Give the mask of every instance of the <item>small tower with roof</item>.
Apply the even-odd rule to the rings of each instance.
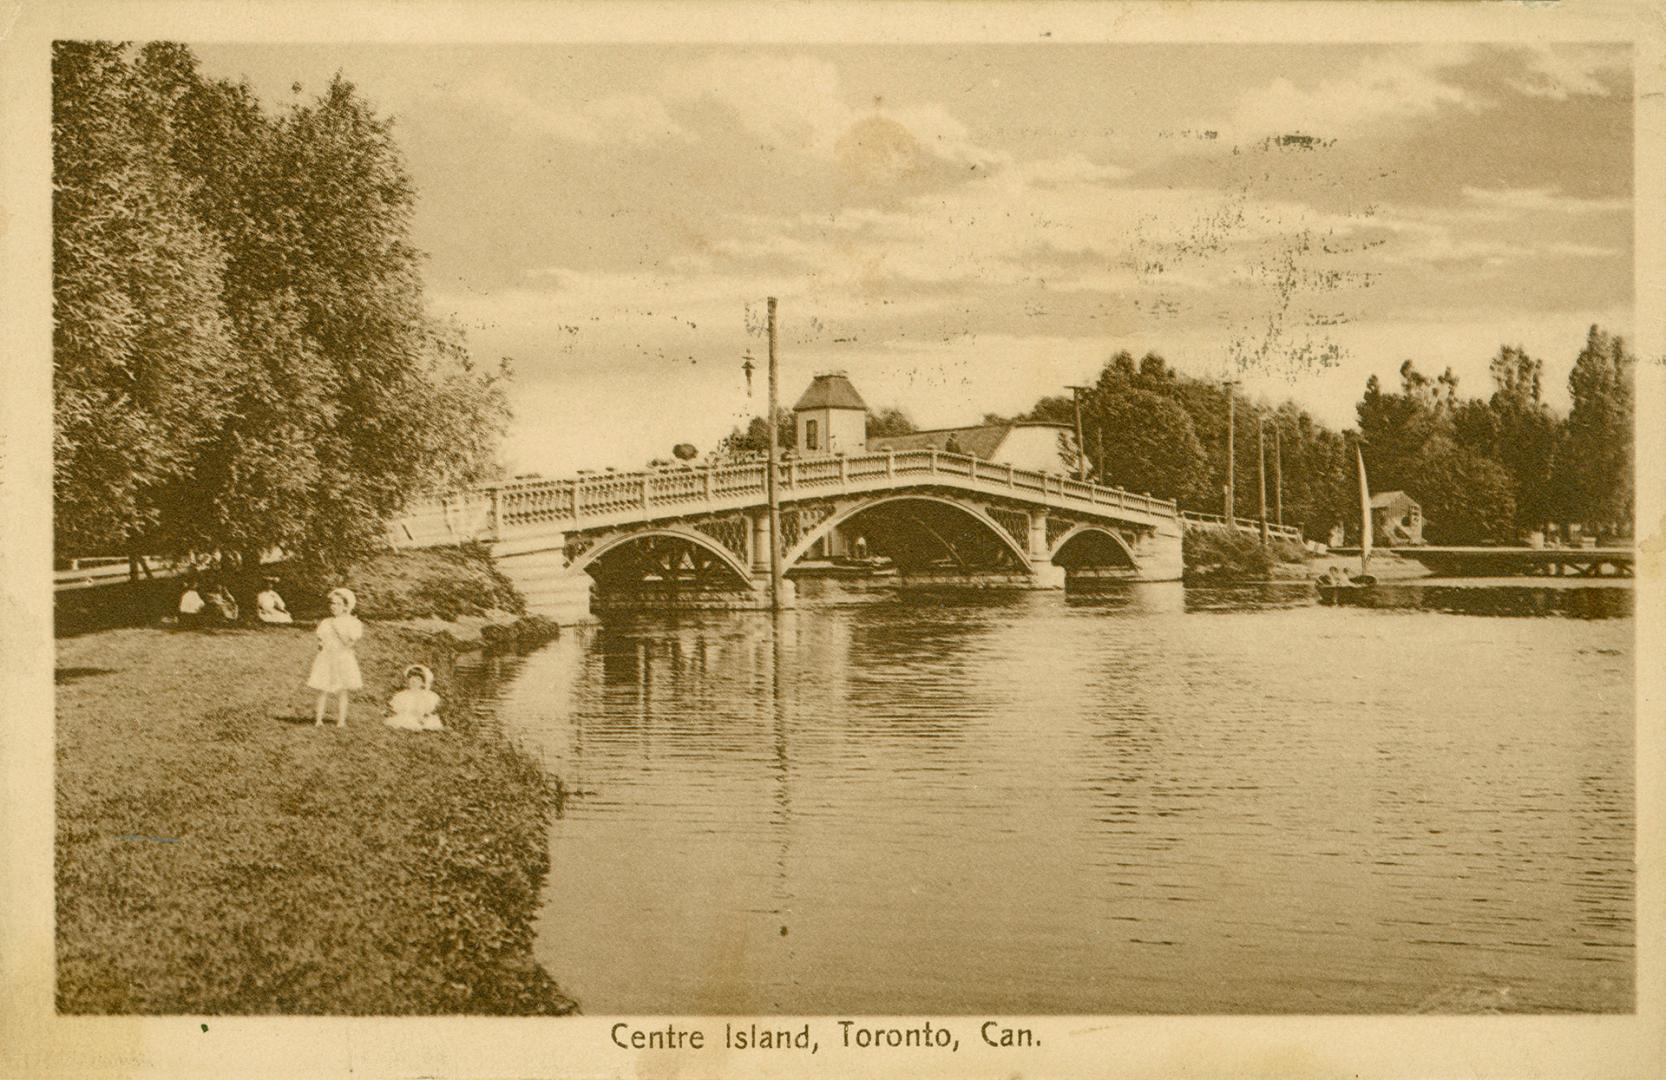
[[[867,407],[846,375],[837,372],[817,375],[794,407],[796,432],[795,453],[801,456],[863,453],[866,449],[866,429]]]

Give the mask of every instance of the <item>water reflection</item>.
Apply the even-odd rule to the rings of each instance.
[[[1559,587],[1529,584],[1494,584],[1416,582],[1401,584],[1385,583],[1363,591],[1348,601],[1354,605],[1374,609],[1416,609],[1462,615],[1515,616],[1559,616],[1587,619],[1607,619],[1631,616],[1633,608],[1633,589],[1628,585],[1590,584],[1584,587],[1572,586]]]
[[[1524,583],[1519,578],[1502,582],[1486,579],[1438,579],[1380,583],[1372,587],[1342,593],[1333,601],[1322,601],[1314,586],[1306,582],[1272,582],[1230,586],[1189,587],[1185,589],[1184,606],[1188,612],[1248,611],[1321,605],[1372,610],[1420,610],[1461,615],[1504,616],[1558,616],[1589,619],[1625,618],[1633,613],[1633,591],[1629,584],[1604,582]]]
[[[581,797],[570,801],[551,838],[554,872],[540,932],[540,956],[590,1012],[1403,1012],[1472,1000],[1529,1010],[1629,1010],[1632,998],[1631,625],[1625,618],[1452,618],[1428,602],[1375,610],[1326,609],[1288,586],[1253,592],[1136,584],[1089,598],[1023,593],[949,605],[908,600],[831,610],[620,621],[567,636],[521,663],[493,706]]]

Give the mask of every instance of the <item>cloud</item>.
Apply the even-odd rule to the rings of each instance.
[[[1220,129],[1228,137],[1244,142],[1295,132],[1331,137],[1353,136],[1361,125],[1420,116],[1446,106],[1477,109],[1480,100],[1443,76],[1444,71],[1463,62],[1470,52],[1463,46],[1426,46],[1401,49],[1363,61],[1354,73],[1304,87],[1284,75],[1242,94],[1227,119],[1202,126]]]
[[[1608,246],[1569,242],[1556,242],[1546,245],[1544,250],[1550,254],[1573,258],[1628,258],[1628,253],[1622,249]]]
[[[1629,52],[1613,46],[1583,46],[1564,44],[1534,48],[1526,53],[1522,72],[1506,80],[1507,85],[1516,92],[1529,96],[1564,100],[1571,96],[1597,96],[1609,94],[1611,89],[1601,76],[1613,77],[1625,71]]]
[[[693,141],[695,137],[673,119],[660,99],[640,94],[615,94],[579,101],[563,101],[558,104],[544,104],[501,77],[489,73],[472,79],[450,92],[450,100],[492,111],[509,121],[564,141],[588,145],[607,143],[648,144],[664,140]]]
[[[965,125],[942,105],[927,101],[897,105],[876,100],[859,107],[850,103],[837,66],[831,61],[802,54],[788,55],[719,53],[669,71],[660,82],[666,98],[687,103],[710,101],[726,109],[751,136],[822,159],[841,162],[860,179],[882,182],[921,167],[920,157],[992,169],[1008,160],[1007,155],[976,144]]]
[[[1358,138],[1361,129],[1381,122],[1416,118],[1447,107],[1476,112],[1497,107],[1510,95],[1564,101],[1571,97],[1612,95],[1612,83],[1628,71],[1629,52],[1611,45],[1561,45],[1520,49],[1498,49],[1457,45],[1426,45],[1399,48],[1363,61],[1354,73],[1308,85],[1282,75],[1241,95],[1230,114],[1218,127],[1241,142],[1298,131],[1333,138]]]
[[[1486,189],[1466,186],[1462,189],[1466,200],[1480,207],[1482,211],[1495,215],[1499,212],[1580,214],[1626,212],[1632,209],[1632,200],[1628,198],[1602,199],[1585,199],[1563,195],[1556,188],[1496,188]]]
[[[662,93],[674,100],[695,101],[706,98],[727,108],[750,134],[784,144],[830,153],[832,141],[844,126],[850,111],[841,99],[839,70],[832,62],[803,55],[762,55],[744,56],[722,53],[668,71],[661,82]]]

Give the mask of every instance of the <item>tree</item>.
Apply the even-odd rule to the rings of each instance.
[[[1510,474],[1516,494],[1517,529],[1524,530],[1542,528],[1555,514],[1555,494],[1552,482],[1553,459],[1558,439],[1558,421],[1542,400],[1542,362],[1519,348],[1504,346],[1489,365],[1495,388],[1487,407],[1493,418],[1494,443],[1487,454]]]
[[[1089,454],[1101,482],[1166,498],[1194,500],[1211,487],[1204,450],[1184,409],[1170,399],[1136,386],[1102,387],[1091,392],[1084,403],[1084,432],[1094,450]]]
[[[456,329],[432,323],[424,313],[418,259],[407,235],[415,196],[386,122],[339,75],[321,97],[269,117],[246,86],[202,79],[189,48],[157,42],[136,51],[98,43],[58,43],[54,53],[55,359],[58,543],[85,551],[124,539],[156,554],[210,551],[252,558],[275,544],[292,553],[340,560],[377,543],[382,521],[412,496],[488,475],[506,421],[505,364],[488,370],[473,363]]]
[[[1425,521],[1424,538],[1436,544],[1472,544],[1505,542],[1513,538],[1516,510],[1513,481],[1504,467],[1442,435],[1432,439],[1416,456],[1410,466],[1415,480],[1404,487],[1422,506]]]
[[[1291,402],[1282,403],[1268,419],[1269,459],[1276,447],[1280,466],[1275,475],[1273,461],[1269,461],[1269,501],[1280,501],[1273,486],[1275,479],[1283,484],[1282,501],[1284,523],[1299,527],[1307,537],[1325,538],[1337,522],[1357,521],[1359,511],[1353,452],[1342,436],[1318,423],[1312,416]]]
[[[875,413],[869,412],[866,422],[866,435],[870,438],[903,435],[917,431],[917,426],[902,408],[892,406]]]
[[[745,430],[736,427],[719,442],[713,453],[716,458],[732,460],[758,456],[767,456],[769,432],[763,417],[755,416],[749,422]],[[796,421],[792,412],[783,408],[776,413],[778,449],[789,450],[796,445]]]
[[[1367,380],[1364,395],[1356,407],[1360,430],[1369,448],[1372,487],[1377,490],[1408,489],[1416,475],[1415,460],[1432,438],[1452,435],[1456,396],[1457,379],[1449,369],[1433,381],[1417,371],[1413,362],[1407,359],[1400,368],[1401,392],[1384,392],[1375,374]]]
[[[1621,338],[1609,335],[1594,324],[1568,378],[1572,404],[1558,452],[1553,484],[1555,504],[1565,519],[1609,530],[1628,530],[1634,514],[1633,411],[1633,373],[1635,361]]]
[[[1015,418],[1020,421],[1061,424],[1073,424],[1075,406],[1073,396],[1051,395],[1039,399],[1033,407]],[[986,414],[984,423],[989,423],[991,414]],[[997,418],[994,423],[1004,423],[1009,421]]]
[[[179,531],[164,509],[189,485],[196,452],[212,438],[227,407],[227,390],[219,375],[230,353],[231,335],[217,289],[225,254],[189,210],[190,185],[173,169],[167,150],[169,123],[165,100],[140,82],[118,46],[96,42],[56,42],[53,50],[54,466],[55,530],[60,548],[134,553],[168,543]]]

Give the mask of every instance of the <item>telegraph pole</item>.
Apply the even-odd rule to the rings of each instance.
[[[1281,427],[1275,423],[1275,459],[1274,463],[1275,487],[1275,507],[1276,523],[1282,528],[1283,524],[1282,509],[1282,480],[1281,457]]]
[[[776,298],[770,296],[767,301],[768,367],[768,456],[766,470],[770,556],[770,602],[772,610],[780,611],[783,574],[781,562],[779,497],[778,492],[778,376]]]
[[[1072,391],[1074,410],[1074,421],[1076,441],[1077,473],[1077,479],[1083,481],[1087,479],[1084,436],[1083,429],[1081,395],[1089,388],[1072,385],[1067,388]]]
[[[1258,415],[1259,505],[1259,520],[1261,541],[1264,547],[1270,542],[1267,501],[1265,446],[1265,429],[1264,418]]]
[[[1226,514],[1227,524],[1230,529],[1236,529],[1235,474],[1235,393],[1236,381],[1228,379],[1224,384],[1228,396],[1229,410],[1228,442],[1227,449]]]

